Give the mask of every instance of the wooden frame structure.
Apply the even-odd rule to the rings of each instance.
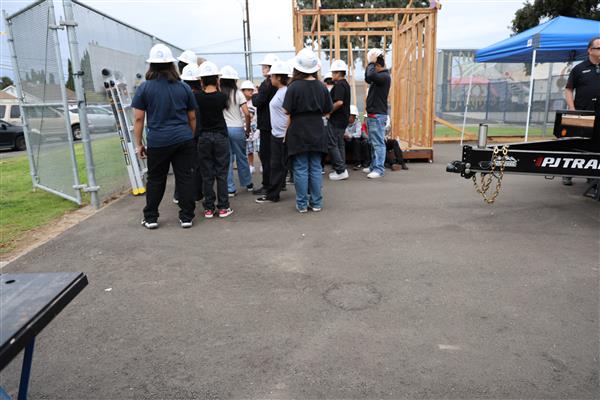
[[[362,53],[361,64],[366,66],[366,54],[369,48],[378,47],[391,52],[391,67],[392,85],[389,99],[392,136],[399,140],[407,158],[433,160],[433,139],[435,127],[435,72],[437,12],[441,7],[439,3],[433,8],[410,8],[411,0],[407,8],[324,9],[320,7],[320,0],[313,1],[313,8],[300,9],[296,0],[292,0],[293,9],[294,46],[297,52],[309,43],[320,58],[325,47],[329,47],[327,55],[331,63],[334,59],[344,59],[349,67],[349,79],[352,90],[353,104],[356,100],[356,86],[354,53]],[[322,31],[323,26],[330,27]]]

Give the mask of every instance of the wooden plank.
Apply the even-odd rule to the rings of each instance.
[[[394,29],[394,21],[371,21],[369,22],[357,21],[355,22],[339,22],[338,24],[339,28],[356,29],[382,28],[387,28]]]
[[[392,30],[389,31],[340,31],[340,35],[345,35],[350,34],[354,36],[362,36],[366,35],[377,36],[390,36],[394,35]],[[333,31],[323,31],[322,30],[321,35],[334,35],[336,34],[335,30]],[[304,36],[309,36],[312,34],[309,32],[304,32]]]
[[[432,77],[429,72],[432,67],[432,60],[433,58],[430,49],[432,28],[429,20],[424,22],[426,31],[425,32],[424,54],[425,60],[425,70],[424,74],[426,78],[426,94],[425,103],[424,136],[424,141],[425,145],[431,146],[432,131],[431,127],[432,123],[433,111],[431,107],[431,95]]]
[[[355,71],[353,57],[353,50],[351,42],[351,37],[347,35],[348,55],[348,74],[350,79],[351,91],[351,98],[352,96],[351,104],[357,105]]]
[[[420,15],[413,18],[413,19],[409,21],[408,25],[402,26],[400,27],[399,32],[400,34],[403,33],[408,30],[412,29],[413,26],[418,23],[422,21],[427,18],[427,15]]]
[[[415,124],[415,142],[419,145],[423,145],[423,120],[424,116],[423,103],[423,64],[422,52],[423,48],[422,39],[423,32],[421,23],[417,23],[415,27],[416,44],[415,63],[415,70],[416,74],[415,78],[415,111],[416,115]]]
[[[459,133],[462,133],[462,129],[454,124],[450,123],[450,122],[443,119],[441,117],[435,116],[434,119],[435,122],[455,131]],[[473,132],[466,129],[465,130],[465,134],[468,134],[474,137],[476,137],[476,133]]]
[[[375,8],[367,10],[363,8],[364,9],[328,9],[314,10],[306,9],[297,11],[300,15],[307,16],[313,15],[319,12],[323,15],[364,15],[365,13],[371,15],[377,15],[392,14],[396,13],[401,14],[431,14],[436,12],[438,10],[426,8]]]
[[[335,38],[335,58],[339,60],[341,56],[340,51],[340,32],[338,24],[338,16],[337,13],[334,17]]]
[[[317,30],[318,50],[318,59],[321,60],[321,48],[322,44],[321,35],[321,16],[320,14],[316,17],[318,18],[317,26]]]
[[[439,8],[439,3],[435,13],[430,16],[428,25],[431,30],[431,36],[429,46],[431,64],[429,69],[430,79],[430,88],[429,93],[430,97],[429,101],[430,109],[429,117],[431,126],[430,129],[430,146],[433,146],[433,142],[435,131],[435,126],[433,122],[435,115],[435,105],[436,83],[436,72],[437,40],[437,11]]]

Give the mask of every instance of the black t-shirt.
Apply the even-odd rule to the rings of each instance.
[[[255,108],[256,106],[257,114],[257,128],[262,131],[269,131],[272,129],[270,119],[270,111],[269,104],[276,93],[278,89],[271,84],[270,78],[266,78],[259,87],[258,92],[252,96],[252,103]]]
[[[592,99],[597,98],[600,102],[600,64],[594,65],[588,58],[573,68],[569,76],[566,86],[566,88],[575,90],[575,97],[574,102],[576,110],[594,110],[594,104]]]
[[[202,120],[201,132],[223,132],[227,135],[227,126],[223,115],[223,111],[226,107],[227,101],[227,96],[223,93],[219,91],[212,93],[207,93],[203,91],[194,94],[198,105],[198,112],[201,122]]]
[[[305,152],[313,151],[327,153],[327,136],[322,118],[324,114],[330,113],[332,109],[332,103],[330,94],[325,85],[321,82],[317,80],[298,80],[291,83],[288,87],[283,103],[283,107],[290,115],[291,121],[286,134],[286,140],[289,156]]]
[[[330,115],[329,122],[333,127],[345,129],[348,125],[350,113],[350,107],[351,93],[349,83],[345,79],[334,81],[334,86],[331,91],[332,102],[343,101],[343,106]]]

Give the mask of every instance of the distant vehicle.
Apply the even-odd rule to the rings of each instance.
[[[116,122],[112,110],[107,109],[103,106],[93,106],[91,105],[86,107],[87,116],[90,133],[111,132],[116,132]],[[78,112],[77,108],[71,108],[69,109],[71,121],[74,121],[74,116],[76,116],[78,122],[79,120]],[[77,136],[75,133],[75,129],[73,129],[73,135],[78,141],[81,137],[81,133],[79,130]]]
[[[29,120],[29,127],[32,133],[41,135],[47,137],[60,137],[64,135],[66,129],[64,120],[63,107],[27,106],[26,110]],[[103,106],[87,106],[88,125],[91,134],[105,132],[116,132],[116,124],[112,111]],[[22,126],[22,121],[19,104],[0,104],[0,120],[15,126]],[[81,132],[79,115],[76,106],[69,108],[69,115],[73,137],[74,140],[81,140]]]
[[[22,127],[20,126],[14,125],[4,120],[0,120],[0,148],[4,149],[25,150],[26,148],[26,144]]]

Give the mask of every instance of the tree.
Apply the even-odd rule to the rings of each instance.
[[[4,89],[9,86],[13,85],[14,83],[10,77],[4,76],[0,78],[0,90]]]
[[[65,85],[67,89],[74,91],[75,89],[73,74],[73,72],[72,63],[70,59],[68,59],[68,79]]]
[[[554,18],[559,16],[563,16],[596,20],[600,20],[600,0],[533,0],[533,4],[528,0],[524,4],[522,8],[516,11],[515,16],[512,22],[512,32],[519,33],[538,25],[543,18]]]

